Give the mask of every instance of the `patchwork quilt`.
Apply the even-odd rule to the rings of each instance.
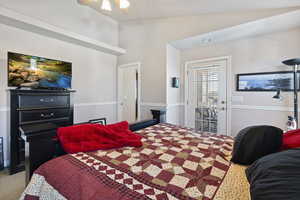
[[[227,158],[231,154],[233,143],[232,137],[208,133],[196,132],[192,129],[185,128],[168,124],[160,124],[135,132],[142,136],[143,147],[138,148],[130,147],[108,150],[102,150],[86,153],[79,153],[66,155],[52,160],[41,166],[34,174],[29,184],[20,199],[23,200],[63,200],[67,199],[74,200],[134,200],[138,199],[173,200],[177,199],[188,200],[193,200],[197,199],[206,200],[214,199],[214,198],[226,175],[231,165]]]

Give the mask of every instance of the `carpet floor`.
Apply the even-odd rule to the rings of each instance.
[[[10,176],[7,170],[3,170],[5,171],[0,171],[0,200],[18,200],[25,188],[25,172],[21,172]]]

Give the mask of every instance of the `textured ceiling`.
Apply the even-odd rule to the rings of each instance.
[[[131,6],[128,11],[121,11],[117,8],[113,8],[113,12],[104,12],[100,9],[102,0],[78,0],[78,2],[88,5],[93,8],[100,12],[110,16],[118,21],[139,20],[147,19],[164,18],[184,16],[189,16],[202,14],[207,13],[225,12],[264,9],[284,8],[300,6],[300,0],[128,0],[131,2]],[[116,0],[111,0],[112,3]]]

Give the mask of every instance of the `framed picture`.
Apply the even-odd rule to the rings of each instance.
[[[291,71],[281,71],[277,72],[268,72],[258,73],[238,74],[237,77],[237,91],[276,91],[279,89],[283,91],[293,91],[294,87],[293,80],[293,72]],[[297,74],[299,78],[300,76],[300,72],[299,70]]]
[[[97,119],[89,120],[89,123],[97,123],[102,125],[106,125],[107,124],[106,119],[107,118],[99,118],[101,119]]]

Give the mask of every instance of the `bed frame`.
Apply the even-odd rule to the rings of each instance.
[[[59,141],[56,136],[56,128],[58,128],[54,126],[51,131],[51,124],[49,127],[49,132],[48,130],[41,140],[41,135],[35,134],[27,135],[22,138],[26,141],[27,150],[28,149],[26,158],[25,159],[26,180],[26,184],[28,184],[33,173],[40,165],[56,157],[61,156],[67,154],[63,149]],[[131,124],[129,127],[131,131],[136,131],[155,125],[160,123],[164,123],[166,118],[165,115],[167,110],[151,110],[152,116],[153,114],[153,119],[147,120],[142,121]],[[84,124],[83,122],[79,124]]]

